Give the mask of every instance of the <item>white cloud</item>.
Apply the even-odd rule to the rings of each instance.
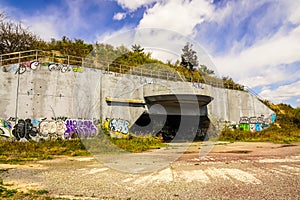
[[[132,12],[139,8],[143,6],[146,6],[157,1],[158,0],[117,0],[118,4],[122,6],[122,8],[127,9],[128,9]]]
[[[126,17],[126,13],[125,13],[117,12],[119,13],[115,13],[113,17],[113,20],[115,20],[119,21],[125,18]]]
[[[43,39],[47,41],[48,41],[52,38],[56,38],[56,39],[60,37],[60,32],[57,28],[57,26],[55,22],[54,21],[50,21],[46,19],[45,20],[39,19],[31,19],[30,25],[31,24],[30,28],[34,33],[38,35]],[[28,23],[29,22],[25,23],[28,24]]]
[[[300,98],[295,101],[299,103],[300,103]]]
[[[300,81],[298,81],[291,84],[279,86],[278,88],[274,89],[273,90],[268,87],[264,87],[260,93],[259,95],[266,99],[270,100],[275,103],[280,103],[284,101],[288,100],[294,97],[300,97],[300,89],[299,91],[300,85]]]
[[[272,37],[261,41],[256,42],[255,44],[248,48],[243,49],[241,52],[234,53],[230,53],[226,55],[214,58],[214,61],[218,68],[222,74],[229,74],[235,78],[240,80],[255,76],[261,73],[261,71],[269,70],[268,66],[270,67],[278,66],[284,64],[290,64],[296,62],[300,60],[300,54],[297,52],[300,52],[300,25],[285,35],[281,33],[279,33]]]
[[[138,28],[158,28],[167,29],[178,32],[184,35],[192,35],[196,25],[201,23],[209,16],[210,16],[213,11],[213,7],[208,1],[204,0],[185,1],[179,0],[168,0],[156,3],[153,7],[148,9],[144,14],[143,18],[140,22]]]

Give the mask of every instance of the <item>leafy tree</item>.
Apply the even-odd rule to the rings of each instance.
[[[209,69],[206,65],[200,65],[200,66],[199,70],[202,75],[213,75],[214,73],[214,71]]]
[[[193,45],[189,43],[185,43],[187,44],[183,47],[181,57],[181,66],[188,68],[189,70],[193,70],[198,67],[198,58],[196,54],[198,54],[192,48]]]
[[[135,44],[133,45],[132,46],[132,51],[138,53],[143,53],[144,49],[145,48],[143,48],[139,45]]]
[[[7,18],[4,13],[0,13],[0,52],[1,54],[27,50],[34,49],[40,44],[40,40],[37,35],[36,35],[31,32],[19,22],[15,22]]]
[[[63,36],[61,40],[57,40],[53,39],[48,43],[48,47],[44,50],[56,50],[62,53],[63,54],[76,56],[83,57],[87,56],[93,49],[93,45],[85,43],[83,40],[79,39],[74,39],[74,41],[69,38],[65,36]]]

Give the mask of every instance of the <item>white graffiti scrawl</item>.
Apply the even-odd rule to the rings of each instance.
[[[109,127],[111,131],[115,132],[119,132],[124,134],[128,134],[129,130],[128,125],[129,127],[129,122],[125,120],[119,119],[112,119],[109,124]]]
[[[39,123],[39,132],[41,136],[46,137],[51,136],[49,137],[58,136],[63,136],[65,132],[66,129],[65,122],[61,120],[56,120],[58,121],[52,120],[45,120]]]

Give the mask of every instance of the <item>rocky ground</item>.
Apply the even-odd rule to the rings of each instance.
[[[0,164],[0,169],[5,169],[0,175],[4,183],[10,187],[23,191],[32,190],[47,190],[49,196],[71,199],[300,199],[300,144],[248,143],[236,143],[193,143],[171,144],[168,148],[157,151],[131,155],[112,155],[89,157],[58,157],[52,160],[37,161],[21,165]]]

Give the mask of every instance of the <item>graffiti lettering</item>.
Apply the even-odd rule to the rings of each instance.
[[[193,87],[200,89],[204,89],[204,88],[203,84],[195,82],[192,83]]]
[[[78,72],[82,73],[83,72],[83,68],[78,66],[74,66],[72,67],[73,71],[74,72]]]
[[[124,134],[128,134],[129,130],[128,125],[129,127],[129,122],[125,120],[119,119],[112,119],[109,123],[109,127],[111,131],[116,132],[120,132]]]
[[[70,138],[74,137],[75,133],[79,138],[88,138],[93,137],[97,135],[97,129],[91,120],[83,120],[71,119],[67,119],[65,123],[66,129],[64,136],[66,138]]]
[[[10,138],[11,136],[11,132],[12,126],[10,122],[4,120],[0,120],[0,135],[1,137],[5,137]]]
[[[247,117],[241,117],[239,123],[242,124],[249,124],[249,118]]]
[[[263,130],[263,129],[268,127],[273,123],[275,122],[276,118],[276,114],[273,114],[268,117],[264,118],[264,116],[262,115],[258,117],[249,117],[251,118],[245,117],[246,116],[240,118],[239,124],[239,128],[245,131],[257,132]],[[236,126],[236,124],[232,123],[231,126],[234,130]]]
[[[51,120],[47,120],[47,118],[40,119],[32,119],[34,120],[29,119],[23,120],[24,119],[19,119],[16,125],[13,126],[14,121],[9,121],[15,118],[11,118],[8,120],[0,120],[0,137],[11,138],[15,138],[16,140],[20,140],[27,141],[32,140],[39,141],[39,139],[49,139],[49,140],[57,138],[66,139],[70,139],[75,137],[84,138],[90,138],[96,136],[98,133],[97,128],[95,124],[99,124],[100,120],[95,119],[91,120],[71,119],[66,119],[66,117],[58,117]]]
[[[48,66],[49,71],[61,71],[62,73],[69,72],[73,69],[69,66],[64,64],[60,64],[50,63]]]
[[[156,83],[156,80],[152,78],[141,78],[140,83],[143,84],[152,84]]]
[[[37,69],[40,65],[41,64],[37,61],[28,62],[30,61],[26,62],[23,62],[19,64],[19,68],[17,69],[16,73],[22,74],[27,71],[29,72],[29,71],[33,70],[33,71]]]
[[[31,119],[27,119],[25,120],[21,119],[17,121],[19,122],[14,126],[14,127],[12,131],[13,136],[18,140],[23,139],[30,140],[37,136],[38,131],[37,131],[36,127],[34,127],[31,121]]]
[[[66,129],[65,122],[61,120],[56,121],[54,120],[45,120],[39,123],[39,134],[44,137],[51,137],[49,138],[58,137],[62,137],[64,134]]]

